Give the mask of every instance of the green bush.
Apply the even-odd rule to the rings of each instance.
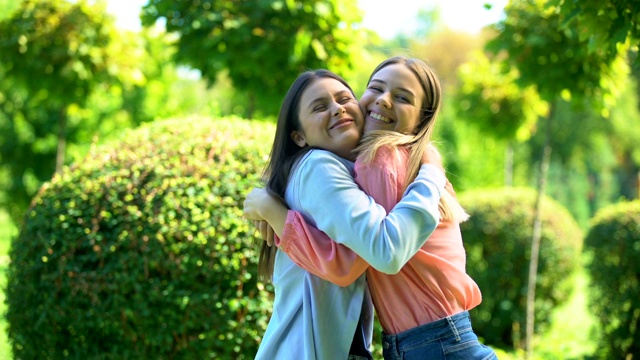
[[[467,253],[467,268],[470,275],[478,284],[482,292],[483,299],[481,304],[471,311],[474,328],[479,336],[488,344],[502,348],[523,348],[526,328],[526,302],[536,191],[517,187],[489,190],[476,190],[463,193],[460,197],[461,203],[471,215],[470,220],[462,224],[462,233]],[[542,231],[536,290],[535,315],[535,331],[540,334],[549,324],[552,310],[569,298],[573,284],[571,277],[579,267],[582,238],[581,230],[566,209],[545,196],[542,208]]]
[[[598,350],[599,355],[606,359],[630,359],[640,354],[640,199],[632,202],[625,202],[609,206],[600,210],[592,220],[585,242],[585,250],[587,261],[587,269],[591,278],[591,286],[589,294],[590,306],[600,326],[602,335]]]
[[[42,187],[34,199],[18,237],[12,244],[6,296],[8,329],[15,359],[245,359],[253,357],[270,315],[273,293],[257,280],[257,246],[248,222],[242,216],[242,204],[247,190],[258,184],[272,140],[273,125],[230,118],[216,121],[190,118],[156,123],[125,133],[122,140],[93,149],[85,160],[69,168]]]

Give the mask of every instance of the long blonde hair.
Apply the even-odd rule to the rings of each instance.
[[[416,177],[421,165],[423,153],[430,144],[433,131],[441,105],[441,88],[440,83],[435,73],[426,63],[419,59],[396,56],[386,60],[376,67],[369,78],[369,83],[375,74],[386,66],[397,64],[402,64],[415,74],[423,89],[424,95],[420,117],[417,126],[411,134],[404,134],[392,131],[371,131],[365,135],[356,150],[364,163],[370,163],[381,146],[389,146],[394,148],[405,147],[409,148],[409,159],[408,170],[406,174],[405,189]],[[446,190],[442,193],[439,204],[440,215],[441,221],[463,222],[467,220],[469,216],[457,200],[451,186],[447,185]]]

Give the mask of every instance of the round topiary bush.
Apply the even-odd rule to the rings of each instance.
[[[624,202],[601,209],[592,220],[585,241],[585,250],[587,267],[591,280],[589,298],[590,306],[600,326],[602,336],[597,350],[601,358],[614,359],[630,359],[640,354],[640,200]]]
[[[467,269],[482,291],[483,300],[479,306],[471,311],[474,328],[487,344],[503,348],[523,348],[526,328],[526,302],[536,191],[517,187],[491,190],[476,190],[460,194],[461,203],[471,215],[470,220],[462,224],[462,233],[467,253]],[[576,222],[564,207],[549,198],[544,198],[542,209],[542,231],[536,290],[535,317],[536,333],[541,332],[550,322],[550,316],[553,309],[568,299],[573,285],[572,275],[579,268],[582,242],[582,233]]]
[[[231,118],[213,121],[196,117],[155,123],[125,133],[122,140],[96,148],[81,162],[70,167],[41,188],[27,214],[19,235],[12,244],[6,293],[8,332],[15,359],[253,359],[271,312],[271,291],[257,281],[258,242],[242,213],[244,196],[250,188],[259,184],[274,132],[274,125]]]

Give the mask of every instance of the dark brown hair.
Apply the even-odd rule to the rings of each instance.
[[[268,163],[265,170],[264,177],[267,181],[267,188],[271,194],[276,196],[286,205],[284,198],[291,170],[296,161],[312,148],[310,147],[300,148],[293,140],[291,136],[292,131],[301,131],[301,124],[299,116],[300,110],[300,100],[304,91],[317,80],[324,78],[329,78],[337,80],[347,87],[353,95],[353,91],[346,81],[332,72],[322,69],[302,73],[292,84],[284,98],[279,113],[274,141]],[[275,257],[277,246],[269,247],[264,241],[260,252],[258,274],[260,280],[268,281],[272,279]]]

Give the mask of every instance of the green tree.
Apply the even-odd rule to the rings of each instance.
[[[640,11],[640,3],[636,0],[582,0],[578,1],[556,0],[549,0],[548,4],[551,10],[559,13],[565,29],[577,28],[581,40],[588,40],[588,51],[602,53],[611,60],[618,56],[618,46],[628,43],[637,49],[640,44],[640,19],[638,15]],[[637,62],[640,66],[640,61],[636,59]]]
[[[164,19],[167,32],[179,34],[176,44],[178,50],[175,57],[177,62],[199,70],[204,78],[213,84],[222,70],[226,70],[235,87],[247,95],[247,117],[251,118],[256,114],[275,114],[288,87],[299,73],[310,68],[328,68],[345,76],[352,66],[353,46],[358,43],[359,32],[356,25],[362,17],[354,2],[335,0],[327,1],[315,0],[293,1],[217,1],[213,0],[193,1],[151,0],[143,9],[142,16],[143,24],[147,26],[153,25],[160,19]]]
[[[456,109],[460,117],[465,118],[484,134],[494,137],[496,140],[505,142],[504,185],[509,186],[513,185],[513,149],[516,143],[521,143],[529,139],[534,132],[537,119],[547,111],[548,107],[547,103],[541,100],[534,86],[531,85],[523,89],[515,82],[519,75],[517,68],[505,67],[504,63],[492,62],[482,51],[477,51],[472,55],[471,60],[462,65],[457,73],[461,83],[454,94],[455,100],[459,105]]]
[[[68,109],[73,106],[81,106],[97,84],[109,77],[105,47],[109,42],[112,21],[105,15],[104,7],[99,4],[90,6],[84,1],[73,3],[61,0],[50,0],[42,1],[26,0],[7,18],[0,22],[0,71],[2,78],[0,85],[0,127],[2,131],[0,150],[4,187],[9,195],[0,199],[8,209],[15,222],[21,216],[22,211],[43,180],[50,179],[54,169],[59,171],[64,162],[68,138],[73,137],[77,125],[68,122]]]
[[[618,105],[611,112],[611,132],[610,136],[616,140],[612,145],[615,150],[615,155],[619,162],[616,175],[622,196],[629,200],[640,198],[640,148],[638,145],[638,139],[640,139],[640,128],[638,125],[640,121],[640,86],[637,85],[640,80],[640,66],[634,69],[634,77],[623,91]]]
[[[56,168],[59,172],[64,161],[67,133],[67,108],[73,104],[83,104],[88,95],[102,78],[108,76],[106,46],[110,40],[111,23],[104,14],[105,10],[101,4],[91,6],[83,1],[72,4],[66,1],[58,0],[37,1],[27,0],[22,3],[20,10],[0,24],[0,61],[6,69],[6,78],[15,80],[14,85],[24,87],[30,94],[37,94],[44,99],[58,112],[57,121],[57,146]]]
[[[157,119],[193,113],[216,113],[212,94],[206,89],[202,80],[181,77],[172,57],[173,50],[168,44],[168,34],[147,29],[140,32],[116,31],[108,17],[104,17],[104,7],[99,4],[95,7],[64,1],[39,3],[16,2],[17,13],[8,16],[2,28],[17,27],[34,40],[27,42],[26,52],[3,53],[0,65],[0,162],[0,206],[7,209],[15,223],[19,223],[29,202],[44,181],[50,180],[55,171],[58,148],[57,134],[64,133],[65,150],[61,151],[66,163],[83,160],[92,143],[103,140],[115,132]],[[84,44],[83,32],[90,34],[101,32],[103,41]],[[20,35],[12,36],[0,35],[4,45],[11,49],[12,41],[19,41]],[[83,61],[100,61],[99,66],[84,66]],[[72,91],[74,85],[85,86],[78,95]],[[56,32],[55,24],[68,27]],[[86,60],[83,56],[87,50],[92,60]],[[32,71],[32,76],[19,73],[19,71]],[[102,28],[95,28],[93,22],[98,22]],[[59,122],[65,123],[64,129],[59,129]],[[77,46],[88,46],[81,51]],[[71,64],[64,67],[64,60]],[[44,67],[44,74],[37,73]],[[47,29],[42,22],[49,24]],[[29,16],[34,19],[28,23]]]
[[[571,27],[563,27],[563,19],[554,9],[546,7],[546,2],[540,1],[514,0],[505,8],[506,18],[497,25],[498,35],[490,44],[489,48],[496,53],[504,54],[506,66],[517,68],[519,72],[518,83],[524,88],[531,85],[535,86],[542,99],[550,104],[549,111],[538,126],[545,133],[543,149],[538,176],[538,202],[536,200],[528,290],[527,339],[527,355],[531,356],[533,351],[532,347],[535,289],[540,242],[541,224],[539,213],[541,200],[546,188],[546,179],[551,153],[551,135],[554,126],[560,126],[551,120],[559,120],[554,114],[555,106],[562,98],[569,99],[577,106],[588,105],[601,110],[605,114],[613,99],[612,90],[618,77],[615,70],[624,70],[624,61],[620,61],[620,56],[611,56],[603,51],[589,51],[589,41],[579,34],[579,29]]]

